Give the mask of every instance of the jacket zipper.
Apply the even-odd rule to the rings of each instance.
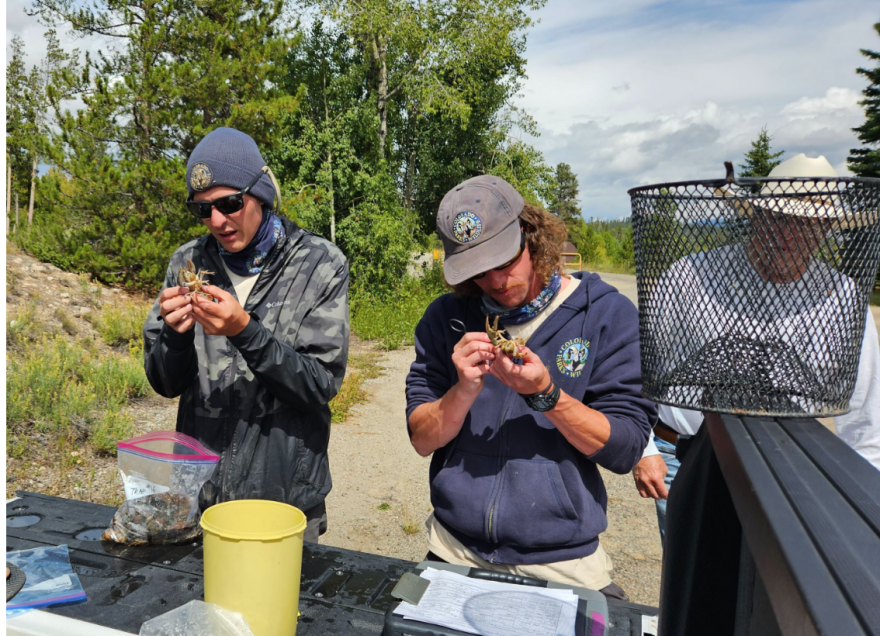
[[[504,423],[510,410],[510,402],[504,412],[500,421],[501,435],[501,451],[499,455],[498,466],[498,483],[496,486],[494,495],[488,511],[488,534],[489,542],[494,544],[496,542],[493,536],[493,529],[494,513],[501,487],[501,473],[506,459],[507,439],[507,428]],[[489,560],[491,563],[495,563],[493,554]]]
[[[233,429],[230,436],[229,451],[221,476],[221,491],[220,496],[227,492],[227,482],[236,453],[236,444],[235,436],[237,427],[232,423],[232,419],[226,416],[224,426],[225,432],[233,425]],[[230,292],[237,300],[237,295],[235,291],[234,286],[222,266],[222,257],[215,263],[215,267],[219,265],[217,269],[225,277],[226,291]],[[258,287],[264,271],[270,266],[273,265],[276,258],[273,258],[260,273],[248,300],[252,300],[254,293]],[[237,368],[239,355],[236,350],[233,354],[232,364],[229,372],[233,374],[233,380]],[[228,413],[228,400],[224,399],[223,409],[224,413]],[[210,251],[206,250],[207,260],[213,260]],[[245,305],[249,304],[253,307],[253,303],[246,302]],[[284,241],[290,241],[289,235]]]
[[[224,418],[224,440],[228,435],[229,441],[228,452],[222,473],[221,480],[221,490],[217,498],[222,499],[227,494],[227,486],[234,461],[236,452],[235,437],[236,431],[231,419],[228,415],[229,407],[228,392],[223,392],[224,398],[222,408],[223,413],[226,414]],[[233,295],[237,301],[237,296],[235,292],[234,286],[222,266],[222,257],[217,270],[223,278],[221,288]],[[231,373],[234,379],[238,353],[234,351],[232,357],[232,363],[230,367],[227,371],[227,374]],[[227,347],[231,349],[231,345],[227,341]],[[233,426],[230,432],[230,426]]]

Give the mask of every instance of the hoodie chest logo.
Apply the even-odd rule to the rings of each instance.
[[[574,378],[578,378],[589,356],[590,341],[584,341],[580,338],[576,338],[568,341],[560,347],[556,359],[558,369],[563,375]]]

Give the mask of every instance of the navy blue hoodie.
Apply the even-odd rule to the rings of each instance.
[[[433,454],[430,470],[431,497],[436,519],[469,550],[492,563],[521,564],[549,563],[584,557],[596,551],[599,534],[607,528],[606,493],[597,465],[622,475],[632,470],[641,457],[656,417],[655,404],[641,396],[638,314],[633,304],[596,275],[579,271],[580,284],[531,336],[527,344],[541,359],[563,391],[604,414],[610,422],[611,436],[603,448],[588,458],[569,443],[544,414],[531,410],[520,396],[492,376],[486,376],[483,390],[470,410],[457,437]],[[478,299],[463,299],[447,294],[431,303],[415,331],[416,357],[406,381],[407,418],[418,405],[439,399],[459,380],[450,356],[461,335],[450,327],[450,318],[464,321],[467,331],[484,331],[486,322]]]

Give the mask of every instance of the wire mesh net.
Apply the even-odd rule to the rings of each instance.
[[[880,179],[826,178],[734,179],[731,171],[727,179],[652,185],[630,190],[640,314],[643,393],[657,402],[695,410],[767,416],[827,416],[846,413],[855,384],[869,301],[880,259]]]

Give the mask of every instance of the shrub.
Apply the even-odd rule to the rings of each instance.
[[[117,410],[110,410],[102,415],[92,426],[91,444],[98,452],[106,454],[113,454],[116,449],[117,442],[132,436],[134,429],[133,416],[129,413],[123,413]]]
[[[380,295],[362,293],[353,297],[351,301],[352,329],[361,338],[379,341],[379,345],[386,350],[391,350],[412,345],[415,328],[430,303],[441,294],[448,291],[443,282],[442,267],[439,263],[434,263],[421,277],[405,279],[397,292]]]
[[[352,294],[380,297],[390,294],[400,287],[406,276],[407,266],[416,243],[399,216],[382,211],[375,204],[363,204],[339,223],[337,235],[340,247],[349,260]]]
[[[7,389],[7,426],[30,425],[55,431],[59,437],[75,438],[74,422],[84,422],[89,426],[91,443],[99,450],[105,451],[114,447],[117,440],[130,434],[131,418],[120,412],[129,398],[146,395],[148,384],[140,360],[127,354],[110,354],[102,357],[62,337],[43,339],[22,351],[21,355],[8,360]]]
[[[7,341],[9,345],[18,346],[37,340],[49,330],[47,326],[43,324],[38,315],[36,309],[36,305],[33,301],[28,303],[25,307],[16,312],[7,323]]]
[[[142,331],[152,304],[129,299],[125,299],[110,305],[105,305],[99,313],[91,314],[90,319],[93,325],[100,333],[105,343],[112,346],[126,344],[132,341],[139,341],[142,337]]]

